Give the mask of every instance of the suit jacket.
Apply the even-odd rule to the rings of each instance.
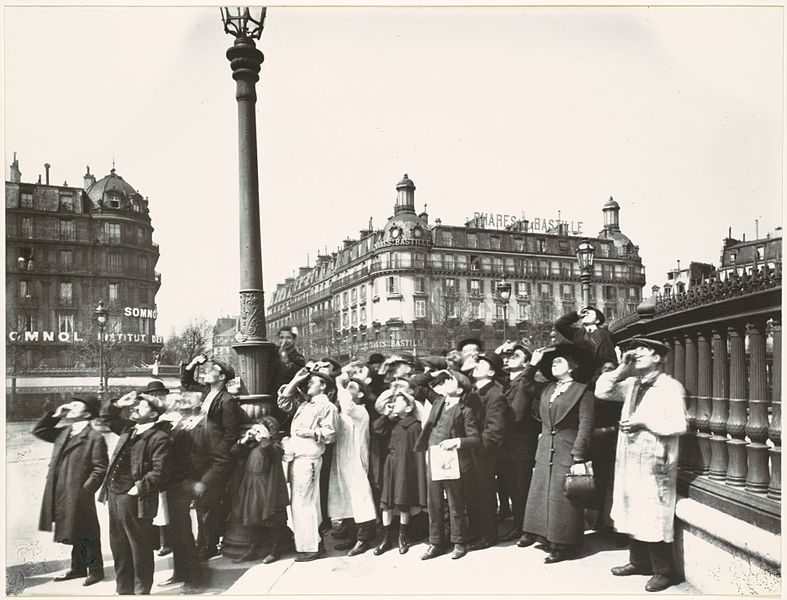
[[[460,447],[458,451],[460,470],[464,474],[473,468],[472,451],[480,447],[481,443],[481,438],[473,410],[468,406],[464,397],[458,401],[458,409],[455,414],[448,438],[460,438]],[[445,397],[441,396],[435,402],[415,444],[414,451],[419,452],[427,451],[429,446],[429,438],[432,431],[444,409]]]
[[[595,363],[597,368],[607,362],[611,362],[617,365],[617,357],[614,349],[615,345],[609,330],[605,327],[597,327],[592,333],[588,333],[584,327],[576,327],[572,325],[580,319],[580,314],[573,312],[560,317],[555,323],[555,329],[569,341],[575,343],[583,343],[590,344],[595,350]]]
[[[131,473],[139,492],[138,499],[138,518],[151,520],[157,515],[160,486],[167,481],[169,464],[168,457],[171,445],[171,438],[166,432],[154,425],[142,433],[131,448]],[[134,430],[134,426],[129,426],[120,436],[114,451],[100,495],[98,500],[105,501],[108,495],[109,481],[109,476],[122,450],[129,441]]]
[[[222,390],[213,400],[207,414],[208,419],[219,427],[221,431],[221,440],[217,448],[218,452],[222,459],[228,461],[232,447],[240,437],[241,424],[245,421],[245,415],[239,405],[236,398],[226,390]],[[194,369],[186,369],[184,364],[181,369],[181,387],[186,391],[201,391],[204,399],[210,391],[210,386],[200,384],[194,380]],[[217,465],[217,469],[226,470],[225,466]]]
[[[492,381],[477,390],[479,399],[477,414],[477,420],[481,433],[481,447],[478,454],[485,455],[491,455],[496,453],[500,446],[507,430],[512,420],[512,412],[508,405],[502,389],[499,384]]]
[[[516,462],[523,461],[532,463],[535,459],[536,448],[541,427],[541,423],[533,416],[533,410],[538,400],[540,390],[535,390],[525,385],[525,378],[528,373],[531,378],[537,367],[528,364],[515,380],[503,391],[511,412],[511,420],[510,425],[505,434],[498,455],[500,460],[506,462]]]
[[[47,475],[40,513],[39,530],[52,532],[52,524],[55,523],[55,540],[76,543],[82,538],[99,539],[99,526],[96,514],[95,495],[106,475],[108,460],[107,447],[103,435],[88,425],[79,433],[71,437],[72,426],[57,428],[60,419],[54,417],[51,410],[41,418],[33,429],[33,435],[54,445]]]

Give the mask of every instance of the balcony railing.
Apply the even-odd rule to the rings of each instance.
[[[685,293],[666,298],[649,298],[637,307],[637,313],[618,320],[611,327],[616,341],[639,335],[660,339],[671,347],[665,365],[666,372],[682,383],[686,391],[689,433],[682,438],[679,464],[682,493],[778,534],[780,530],[781,468],[781,268],[779,263],[775,269],[762,268],[751,275],[732,277],[723,282],[710,280]]]

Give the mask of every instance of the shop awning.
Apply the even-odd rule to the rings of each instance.
[[[75,376],[57,377],[17,376],[16,381],[16,394],[78,393],[95,392],[98,387],[98,377]],[[158,379],[162,381],[166,387],[175,390],[180,388],[180,381],[178,377],[129,376],[127,377],[110,377],[108,381],[109,388],[129,391],[134,388],[143,388],[150,380]],[[12,386],[12,378],[6,376],[6,389],[10,390]]]

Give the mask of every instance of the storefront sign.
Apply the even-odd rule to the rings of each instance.
[[[54,343],[66,343],[85,342],[85,337],[78,332],[28,331],[22,332],[12,331],[8,333],[8,341],[13,342]],[[164,340],[163,336],[143,334],[121,333],[108,333],[104,334],[104,340],[108,342],[119,342],[149,344],[163,344]],[[96,334],[96,340],[99,340],[99,334]]]
[[[134,307],[124,307],[124,316],[129,317],[135,317],[157,319],[157,309]]]

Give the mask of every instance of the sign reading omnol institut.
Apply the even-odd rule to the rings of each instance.
[[[13,342],[56,342],[60,343],[77,342],[81,342],[85,341],[85,337],[78,332],[28,331],[20,332],[12,331],[8,333],[8,341]],[[163,336],[152,335],[141,333],[128,333],[121,332],[117,333],[104,333],[104,340],[110,342],[117,342],[148,344],[163,344],[164,340]],[[99,340],[99,334],[96,334],[95,339]]]

